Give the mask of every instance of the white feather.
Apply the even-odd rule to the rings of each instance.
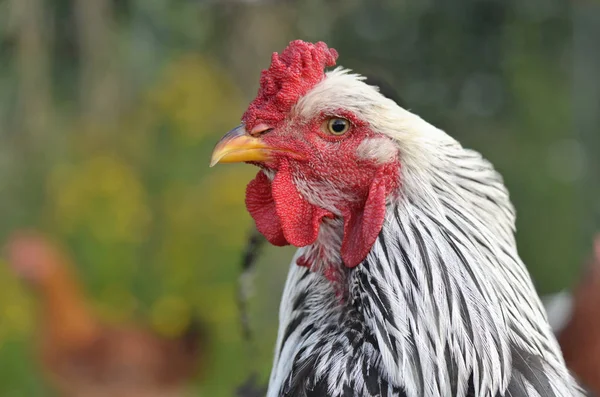
[[[348,284],[348,302],[341,304],[332,285],[319,271],[331,265],[341,266],[340,249],[343,230],[341,220],[329,220],[322,225],[317,243],[300,249],[292,262],[280,309],[280,327],[268,397],[277,397],[292,377],[294,363],[312,359],[315,381],[326,379],[330,396],[342,396],[342,386],[353,382],[357,395],[370,395],[363,370],[370,368],[392,387],[402,388],[409,397],[445,397],[451,395],[452,383],[456,384],[456,397],[466,396],[469,378],[473,376],[475,395],[492,397],[506,392],[513,376],[522,376],[512,362],[515,351],[540,358],[548,384],[557,397],[582,395],[567,370],[539,299],[526,268],[519,257],[514,237],[515,212],[500,176],[479,153],[465,149],[447,134],[379,94],[377,89],[364,83],[361,77],[339,67],[298,101],[292,112],[294,118],[306,119],[323,112],[334,115],[341,109],[352,112],[366,122],[380,137],[359,146],[357,156],[385,162],[398,155],[401,165],[401,186],[396,199],[389,203],[383,230],[364,262],[353,270],[341,269]],[[341,199],[334,185],[324,180],[319,186],[297,177],[296,184],[307,200],[338,215],[336,205]],[[378,343],[355,346],[348,340],[348,330],[340,324],[352,324],[353,319],[363,319],[366,336],[371,335]],[[301,254],[309,257],[316,272],[308,275],[294,263]],[[528,397],[541,395],[524,376]]]

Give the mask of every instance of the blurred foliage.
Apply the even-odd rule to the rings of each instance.
[[[16,227],[35,226],[56,235],[71,248],[94,308],[110,323],[138,319],[168,337],[180,334],[194,316],[209,324],[213,344],[212,365],[200,389],[210,396],[229,396],[254,367],[267,379],[275,337],[279,297],[292,249],[267,250],[256,275],[256,296],[251,307],[257,345],[247,347],[241,339],[235,297],[240,251],[251,223],[242,201],[246,183],[256,173],[251,167],[223,166],[208,170],[208,161],[214,141],[238,122],[246,104],[256,91],[259,70],[267,65],[269,54],[293,39],[324,40],[341,52],[340,64],[386,81],[412,110],[486,155],[504,175],[517,208],[520,251],[542,293],[568,286],[577,275],[588,237],[582,224],[592,211],[579,200],[589,182],[585,158],[600,141],[583,142],[573,127],[569,68],[575,57],[571,41],[573,3],[561,0],[528,2],[491,0],[429,1],[324,1],[252,3],[229,1],[105,0],[87,1],[0,0],[0,195],[1,239]],[[0,396],[44,396],[48,393],[40,380],[29,342],[35,330],[35,301],[0,262]]]

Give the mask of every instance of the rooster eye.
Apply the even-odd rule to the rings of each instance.
[[[341,118],[331,118],[327,123],[327,127],[329,132],[334,135],[341,135],[347,132],[349,128],[350,124],[349,121]]]

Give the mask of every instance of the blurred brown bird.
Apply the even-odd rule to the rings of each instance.
[[[562,328],[557,331],[557,336],[567,365],[584,386],[595,395],[600,395],[600,233],[595,238],[592,258],[589,263],[580,282],[570,297],[570,310]]]
[[[172,397],[185,395],[185,385],[198,370],[199,361],[204,352],[203,335],[198,324],[192,324],[184,335],[177,339],[166,339],[137,326],[111,327],[103,324],[89,308],[70,259],[64,251],[37,232],[18,232],[10,238],[7,247],[8,260],[15,273],[27,282],[37,294],[39,305],[38,347],[40,359],[49,380],[63,397]]]

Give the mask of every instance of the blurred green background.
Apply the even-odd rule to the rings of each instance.
[[[522,0],[307,1],[93,0],[0,0],[0,241],[20,226],[40,228],[63,240],[72,251],[92,304],[109,323],[136,318],[165,335],[179,335],[193,315],[208,323],[214,345],[208,374],[195,390],[212,397],[229,396],[256,366],[265,381],[270,368],[280,294],[293,250],[269,248],[260,259],[250,311],[257,344],[249,346],[242,341],[235,298],[241,251],[252,223],[244,208],[244,187],[257,170],[241,164],[207,168],[212,147],[221,135],[237,124],[246,105],[256,92],[260,70],[268,66],[271,52],[281,51],[291,39],[323,40],[340,52],[339,64],[388,83],[413,111],[488,157],[503,174],[517,208],[519,249],[542,294],[571,286],[589,250],[591,234],[598,228],[600,211],[600,46],[600,3],[596,1]],[[0,396],[49,396],[29,347],[35,331],[34,298],[3,264],[0,268]]]

